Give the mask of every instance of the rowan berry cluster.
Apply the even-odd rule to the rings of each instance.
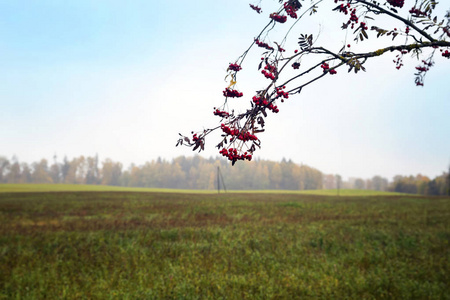
[[[444,50],[446,51],[441,54],[443,55],[442,56],[450,59],[450,52],[448,50]],[[440,51],[442,52],[442,50]]]
[[[409,11],[409,13],[413,15],[415,17],[426,16],[427,14],[426,12],[422,11],[414,6],[415,7],[412,7]]]
[[[323,62],[321,66],[321,69],[322,67],[324,73],[329,72],[329,74],[333,75],[338,73],[337,72],[335,69],[330,69],[329,65],[325,62]]]
[[[423,66],[419,66],[415,68],[419,71],[418,72],[414,74],[416,75],[415,82],[416,86],[423,86],[423,79],[425,75],[424,73],[426,73],[433,64],[433,63],[431,60],[428,62],[424,60],[422,60],[422,62]]]
[[[255,39],[255,43],[256,43],[258,47],[264,48],[268,50],[274,50],[274,48],[270,46],[266,43],[262,42],[257,39]]]
[[[197,135],[198,134],[194,134],[192,138],[193,142],[196,142],[200,140]]]
[[[295,69],[299,69],[300,65],[300,63],[296,62],[292,64],[292,68]]]
[[[230,89],[231,88],[227,88],[223,91],[223,95],[226,97],[230,97],[232,98],[237,97],[242,97],[243,95],[243,93],[236,90]]]
[[[421,72],[426,72],[430,69],[427,67],[423,66],[420,66],[416,67],[417,70]]]
[[[407,26],[405,30],[405,33],[408,34],[409,34],[410,30],[409,26]]]
[[[287,17],[285,16],[280,15],[277,13],[272,13],[271,15],[270,13],[270,18],[277,22],[281,23],[285,23],[287,19]]]
[[[403,65],[402,58],[403,57],[399,55],[395,56],[397,57],[397,59],[392,61],[396,64],[396,69],[399,70]]]
[[[251,8],[257,12],[259,15],[262,11],[261,8],[257,6],[250,4],[249,4]]]
[[[275,76],[271,73],[266,71],[267,70],[262,70],[261,73],[267,78],[273,80],[275,80]]]
[[[295,7],[288,2],[285,2],[284,4],[284,8],[287,14],[292,18],[297,19],[298,15],[297,17],[296,11],[297,11],[296,7]]]
[[[350,17],[346,24],[345,22],[342,27],[342,28],[346,29],[350,24],[352,30],[353,28],[354,30],[355,23],[356,25],[359,21],[359,19],[356,14],[356,8],[351,9],[351,7],[350,3],[345,4],[341,4],[334,10],[338,10],[340,12],[345,14],[347,16],[350,8],[350,16]],[[335,4],[336,3],[338,2],[335,0]]]
[[[258,106],[261,106],[266,107],[270,110],[275,113],[278,113],[279,111],[278,107],[277,106],[270,103],[265,98],[257,96],[254,96],[252,99],[254,104]]]
[[[241,70],[242,68],[241,66],[235,63],[230,63],[229,67],[228,68],[229,70],[236,71],[236,72]]]
[[[450,28],[449,27],[446,27],[442,28],[442,29],[447,36],[450,37]]]
[[[361,22],[360,25],[361,29],[366,30],[368,30],[368,28],[365,22]]]
[[[286,86],[281,86],[283,87],[276,87],[276,98],[274,99],[281,98],[285,98],[280,100],[282,101],[280,102],[284,102],[284,99],[288,99],[289,97],[289,93],[282,90],[286,88]]]
[[[252,159],[252,155],[246,152],[243,154],[238,154],[238,150],[235,148],[228,148],[230,149],[223,148],[223,149],[218,152],[229,159],[228,160],[235,162],[235,161],[240,160],[245,160],[251,161]]]
[[[347,25],[351,25],[351,29],[354,29],[355,23],[356,25],[359,21],[358,17],[356,15],[356,8],[355,8],[351,10],[351,12],[349,20],[348,19]]]
[[[388,3],[393,6],[396,7],[402,8],[404,4],[404,0],[387,0]]]
[[[393,60],[393,61],[396,65],[396,69],[400,70],[399,69],[403,66],[403,60],[402,62],[403,55],[408,53],[408,51],[406,50],[399,50],[400,52],[400,54],[396,55],[396,60]]]
[[[240,140],[245,141],[243,142],[250,141],[255,141],[259,139],[256,137],[257,136],[248,132],[242,133],[242,132],[236,137]]]
[[[344,13],[346,16],[348,13],[348,8],[350,8],[350,4],[348,3],[347,5],[341,4],[335,9],[338,10],[340,12]],[[339,2],[337,1],[339,0],[335,0],[335,3]]]
[[[222,131],[226,134],[228,135],[235,136],[239,134],[239,130],[234,128],[235,129],[231,129],[228,125],[227,127],[226,125],[222,123],[221,126]]]
[[[229,117],[229,113],[225,111],[222,111],[218,109],[214,108],[215,109],[214,114],[215,115],[219,116],[223,118],[227,118]]]
[[[271,65],[267,64],[261,72],[266,78],[273,80],[275,80],[276,76],[275,75],[277,71],[276,67]]]

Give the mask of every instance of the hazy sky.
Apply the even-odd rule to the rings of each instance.
[[[44,158],[50,159],[56,154],[59,158],[98,154],[101,160],[108,158],[123,162],[126,167],[132,162],[139,164],[161,157],[168,159],[178,156],[195,154],[188,148],[175,147],[179,132],[186,133],[216,124],[217,118],[212,115],[213,107],[223,104],[222,90],[228,85],[224,80],[228,63],[233,62],[246,49],[268,20],[268,16],[277,6],[278,1],[266,0],[262,2],[263,12],[260,16],[249,8],[248,2],[239,0],[193,1],[117,1],[113,0],[39,1],[0,1],[0,155],[10,158],[15,154],[20,161],[32,162]],[[291,159],[295,162],[309,165],[327,173],[338,173],[346,177],[370,177],[380,175],[390,178],[397,174],[407,175],[420,173],[433,177],[442,173],[450,164],[450,98],[449,61],[437,55],[436,64],[427,75],[424,88],[415,87],[413,74],[418,61],[407,55],[404,59],[404,68],[397,72],[393,61],[395,53],[368,63],[366,73],[349,74],[343,69],[338,70],[338,74],[310,86],[280,106],[280,113],[267,118],[267,131],[260,135],[263,147],[254,156],[271,160]],[[343,16],[327,13],[302,20],[304,24],[291,32],[294,43],[300,33],[320,33],[320,41],[334,40],[339,44],[347,43],[344,31],[326,22]],[[247,104],[256,91],[268,83],[255,69],[262,51],[258,49],[252,51],[237,83],[245,98],[237,100]],[[213,138],[202,156],[218,156]],[[442,0],[438,8],[442,15],[450,6]],[[282,33],[287,26],[275,28],[274,34]],[[360,46],[352,43],[353,50]]]

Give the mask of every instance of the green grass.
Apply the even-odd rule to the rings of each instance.
[[[188,190],[174,189],[152,188],[119,187],[115,186],[93,185],[70,184],[0,184],[0,193],[23,192],[78,192],[85,191],[110,192],[114,191],[119,192],[156,192],[179,193],[193,193],[214,194],[218,192],[214,190]],[[228,193],[273,193],[278,194],[282,193],[297,194],[321,195],[326,196],[335,196],[338,194],[337,190],[305,190],[301,191],[289,190],[245,190],[243,191],[228,191]],[[400,193],[386,192],[367,190],[360,190],[344,189],[339,191],[339,196],[378,196],[401,195]]]
[[[234,193],[218,195],[179,193],[110,192],[0,193],[0,299],[360,299],[450,299],[450,265],[450,199],[441,197],[429,198],[413,196],[334,197],[292,194],[258,193]]]

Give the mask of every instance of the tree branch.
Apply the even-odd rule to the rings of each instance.
[[[417,27],[415,24],[408,20],[403,18],[398,15],[393,13],[388,10],[386,10],[378,5],[373,4],[364,0],[355,0],[356,2],[365,4],[366,5],[372,8],[390,16],[398,20],[399,20],[412,28],[432,42],[436,41],[436,40],[424,31]]]

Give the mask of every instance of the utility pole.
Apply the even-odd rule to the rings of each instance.
[[[220,174],[219,176],[220,169],[218,165],[217,167],[217,180],[218,194],[220,194],[220,176],[219,178]]]
[[[223,177],[220,171],[220,167],[218,165],[217,170],[217,181],[218,193],[220,193],[220,182],[222,181],[223,190],[224,190],[226,194],[226,188]]]
[[[341,176],[337,174],[336,173],[336,178],[337,192],[337,196],[341,195],[340,194],[341,177]]]

